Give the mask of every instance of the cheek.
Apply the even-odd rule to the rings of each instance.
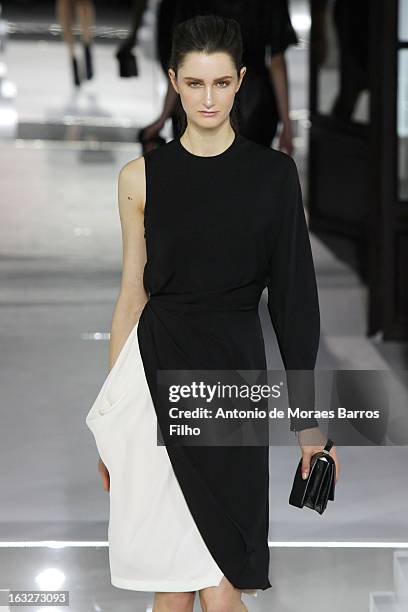
[[[220,95],[219,99],[225,107],[226,106],[230,107],[233,105],[235,96],[235,92],[233,88],[229,88],[219,93],[221,94]]]
[[[188,107],[191,107],[197,104],[197,102],[201,99],[200,92],[198,89],[188,88],[182,91],[182,93],[184,105]]]

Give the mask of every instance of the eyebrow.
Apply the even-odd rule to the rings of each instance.
[[[229,78],[233,78],[232,75],[224,75],[226,76],[219,77],[213,80],[216,81]],[[197,81],[202,81],[204,80],[199,78],[187,76],[183,78],[185,79],[189,79]]]

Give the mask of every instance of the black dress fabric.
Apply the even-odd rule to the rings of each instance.
[[[265,56],[283,53],[289,45],[297,45],[298,39],[291,22],[286,0],[162,0],[158,14],[157,37],[158,54],[163,70],[167,73],[171,49],[171,37],[174,27],[180,22],[197,15],[215,14],[236,19],[240,25],[244,47],[243,62],[247,69],[242,85],[237,95],[237,108],[241,135],[269,147],[276,133],[279,117],[275,94],[269,70],[265,64]],[[176,130],[176,122],[172,123]]]
[[[139,319],[138,339],[145,372],[159,424],[165,423],[164,407],[157,399],[156,370],[266,369],[265,349],[258,309],[261,293],[268,286],[268,307],[286,369],[313,369],[319,344],[320,322],[316,280],[297,169],[294,160],[286,154],[256,143],[236,132],[234,142],[220,155],[204,157],[189,152],[177,138],[145,155],[146,188],[145,233],[147,256],[143,280],[149,298]],[[213,557],[226,576],[237,589],[264,589],[270,588],[268,535],[269,517],[268,492],[269,483],[268,446],[166,446],[170,461],[197,526]],[[316,419],[292,419],[291,430],[317,426]]]

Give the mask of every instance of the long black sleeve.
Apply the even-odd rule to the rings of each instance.
[[[320,336],[320,314],[316,279],[308,231],[303,205],[301,188],[296,163],[288,156],[288,173],[283,180],[281,217],[276,230],[276,238],[271,253],[267,283],[268,289],[268,309],[276,335],[285,370],[309,370],[310,372],[299,376],[293,375],[291,384],[290,379],[291,375],[287,374],[290,405],[294,408],[291,402],[301,386],[302,392],[300,406],[304,409],[314,409],[314,371]],[[295,431],[318,426],[316,418],[299,419],[292,417],[290,430]],[[296,384],[301,380],[301,385]]]

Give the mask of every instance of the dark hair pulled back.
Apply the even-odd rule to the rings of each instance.
[[[235,66],[238,77],[242,66],[243,43],[240,25],[235,19],[213,14],[196,15],[180,23],[174,28],[170,58],[168,67],[173,69],[176,75],[187,54],[191,52],[203,52],[207,54],[218,52],[225,52],[229,54]],[[178,95],[175,111],[179,135],[183,134],[187,126],[187,117]],[[239,130],[238,108],[237,110],[238,101],[236,96],[230,114],[231,127],[238,133]]]

